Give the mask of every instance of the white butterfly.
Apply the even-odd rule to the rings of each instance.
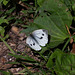
[[[45,46],[48,42],[48,31],[44,29],[41,29],[33,31],[31,35],[27,37],[26,42],[31,48],[37,51],[41,50],[41,46]]]

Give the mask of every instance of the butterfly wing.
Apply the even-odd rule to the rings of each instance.
[[[41,48],[39,45],[31,35],[27,37],[26,42],[31,48],[38,51],[42,49]]]
[[[40,30],[35,30],[32,34],[32,35],[38,43],[40,46],[45,46],[48,42],[48,31],[43,29],[38,29]]]

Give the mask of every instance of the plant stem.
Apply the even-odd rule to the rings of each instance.
[[[65,49],[67,45],[73,37],[70,37],[65,44],[62,50],[63,52],[64,50]]]
[[[42,58],[46,61],[48,60],[42,55],[42,54],[38,52]]]

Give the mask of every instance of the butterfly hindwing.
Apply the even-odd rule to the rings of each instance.
[[[39,45],[31,35],[27,37],[26,42],[31,48],[38,51],[39,50],[41,50],[41,47]]]

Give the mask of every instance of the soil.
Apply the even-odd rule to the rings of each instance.
[[[40,61],[40,59],[39,59],[35,56],[34,55],[32,50],[31,52],[31,49],[26,46],[26,42],[24,41],[26,41],[26,37],[25,33],[20,33],[18,32],[22,30],[22,28],[12,27],[8,34],[9,34],[9,37],[6,41],[9,46],[15,51],[15,53],[19,52],[23,53],[24,52],[25,53],[36,60]],[[8,54],[12,52],[8,49],[8,47],[3,43],[5,42],[0,41],[0,70],[8,71],[8,70],[14,74],[17,75],[15,74],[20,75],[25,75],[23,74],[18,74],[16,73],[20,71],[24,68],[19,65],[18,66],[16,65],[8,64],[8,62],[12,62],[16,60],[17,59],[13,57]],[[1,72],[0,75],[2,75]],[[32,67],[27,67],[30,68]],[[37,69],[36,70],[37,72]]]

